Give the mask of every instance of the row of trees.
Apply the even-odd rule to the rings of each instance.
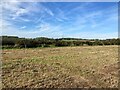
[[[13,36],[0,36],[0,37],[2,41],[1,43],[0,41],[2,48],[25,48],[23,47],[27,48],[42,47],[53,47],[68,46],[76,46],[91,45],[89,46],[98,45],[120,45],[120,39],[108,39],[104,40],[92,39],[84,39],[68,38],[61,38],[57,39],[49,38],[42,37],[31,39],[21,38]]]

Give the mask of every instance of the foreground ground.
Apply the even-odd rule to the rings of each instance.
[[[20,87],[33,88],[31,87],[38,88],[36,87],[42,88],[46,87],[47,88],[66,88],[87,87],[98,87],[96,88],[105,87],[117,87],[118,81],[118,73],[117,75],[118,69],[118,65],[117,67],[118,59],[118,46],[84,46],[80,47],[70,47],[50,48],[45,48],[41,49],[37,48],[33,49],[15,49],[3,50],[2,53],[3,56],[2,61],[2,69],[3,69],[2,73],[3,88],[11,87],[13,88]]]

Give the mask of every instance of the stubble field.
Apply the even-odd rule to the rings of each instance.
[[[118,46],[82,46],[80,47],[65,47],[47,48],[43,48],[23,49],[6,49],[2,50],[2,88],[76,88],[81,87],[79,88],[88,87],[92,87],[99,88],[103,87],[107,88],[112,87],[118,87]]]

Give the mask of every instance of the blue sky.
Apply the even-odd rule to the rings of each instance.
[[[3,5],[3,9],[2,16],[3,14],[2,21],[2,35],[12,35],[16,36],[29,38],[42,37],[59,38],[63,37],[82,38],[87,38],[91,39],[95,38],[99,39],[112,38],[117,38],[118,36],[118,11],[117,2],[55,2],[29,2],[5,2]]]

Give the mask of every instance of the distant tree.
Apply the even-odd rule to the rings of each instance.
[[[120,38],[114,39],[108,39],[104,40],[96,39],[87,39],[71,38],[61,38],[57,39],[42,37],[40,37],[32,39],[25,38],[21,38],[14,36],[0,36],[0,38],[2,41],[0,44],[0,46],[1,44],[3,48],[11,48],[15,47],[20,48],[27,48],[42,47],[49,47],[56,46],[60,47],[61,46],[78,46],[87,45],[91,46],[96,45],[120,45]]]

